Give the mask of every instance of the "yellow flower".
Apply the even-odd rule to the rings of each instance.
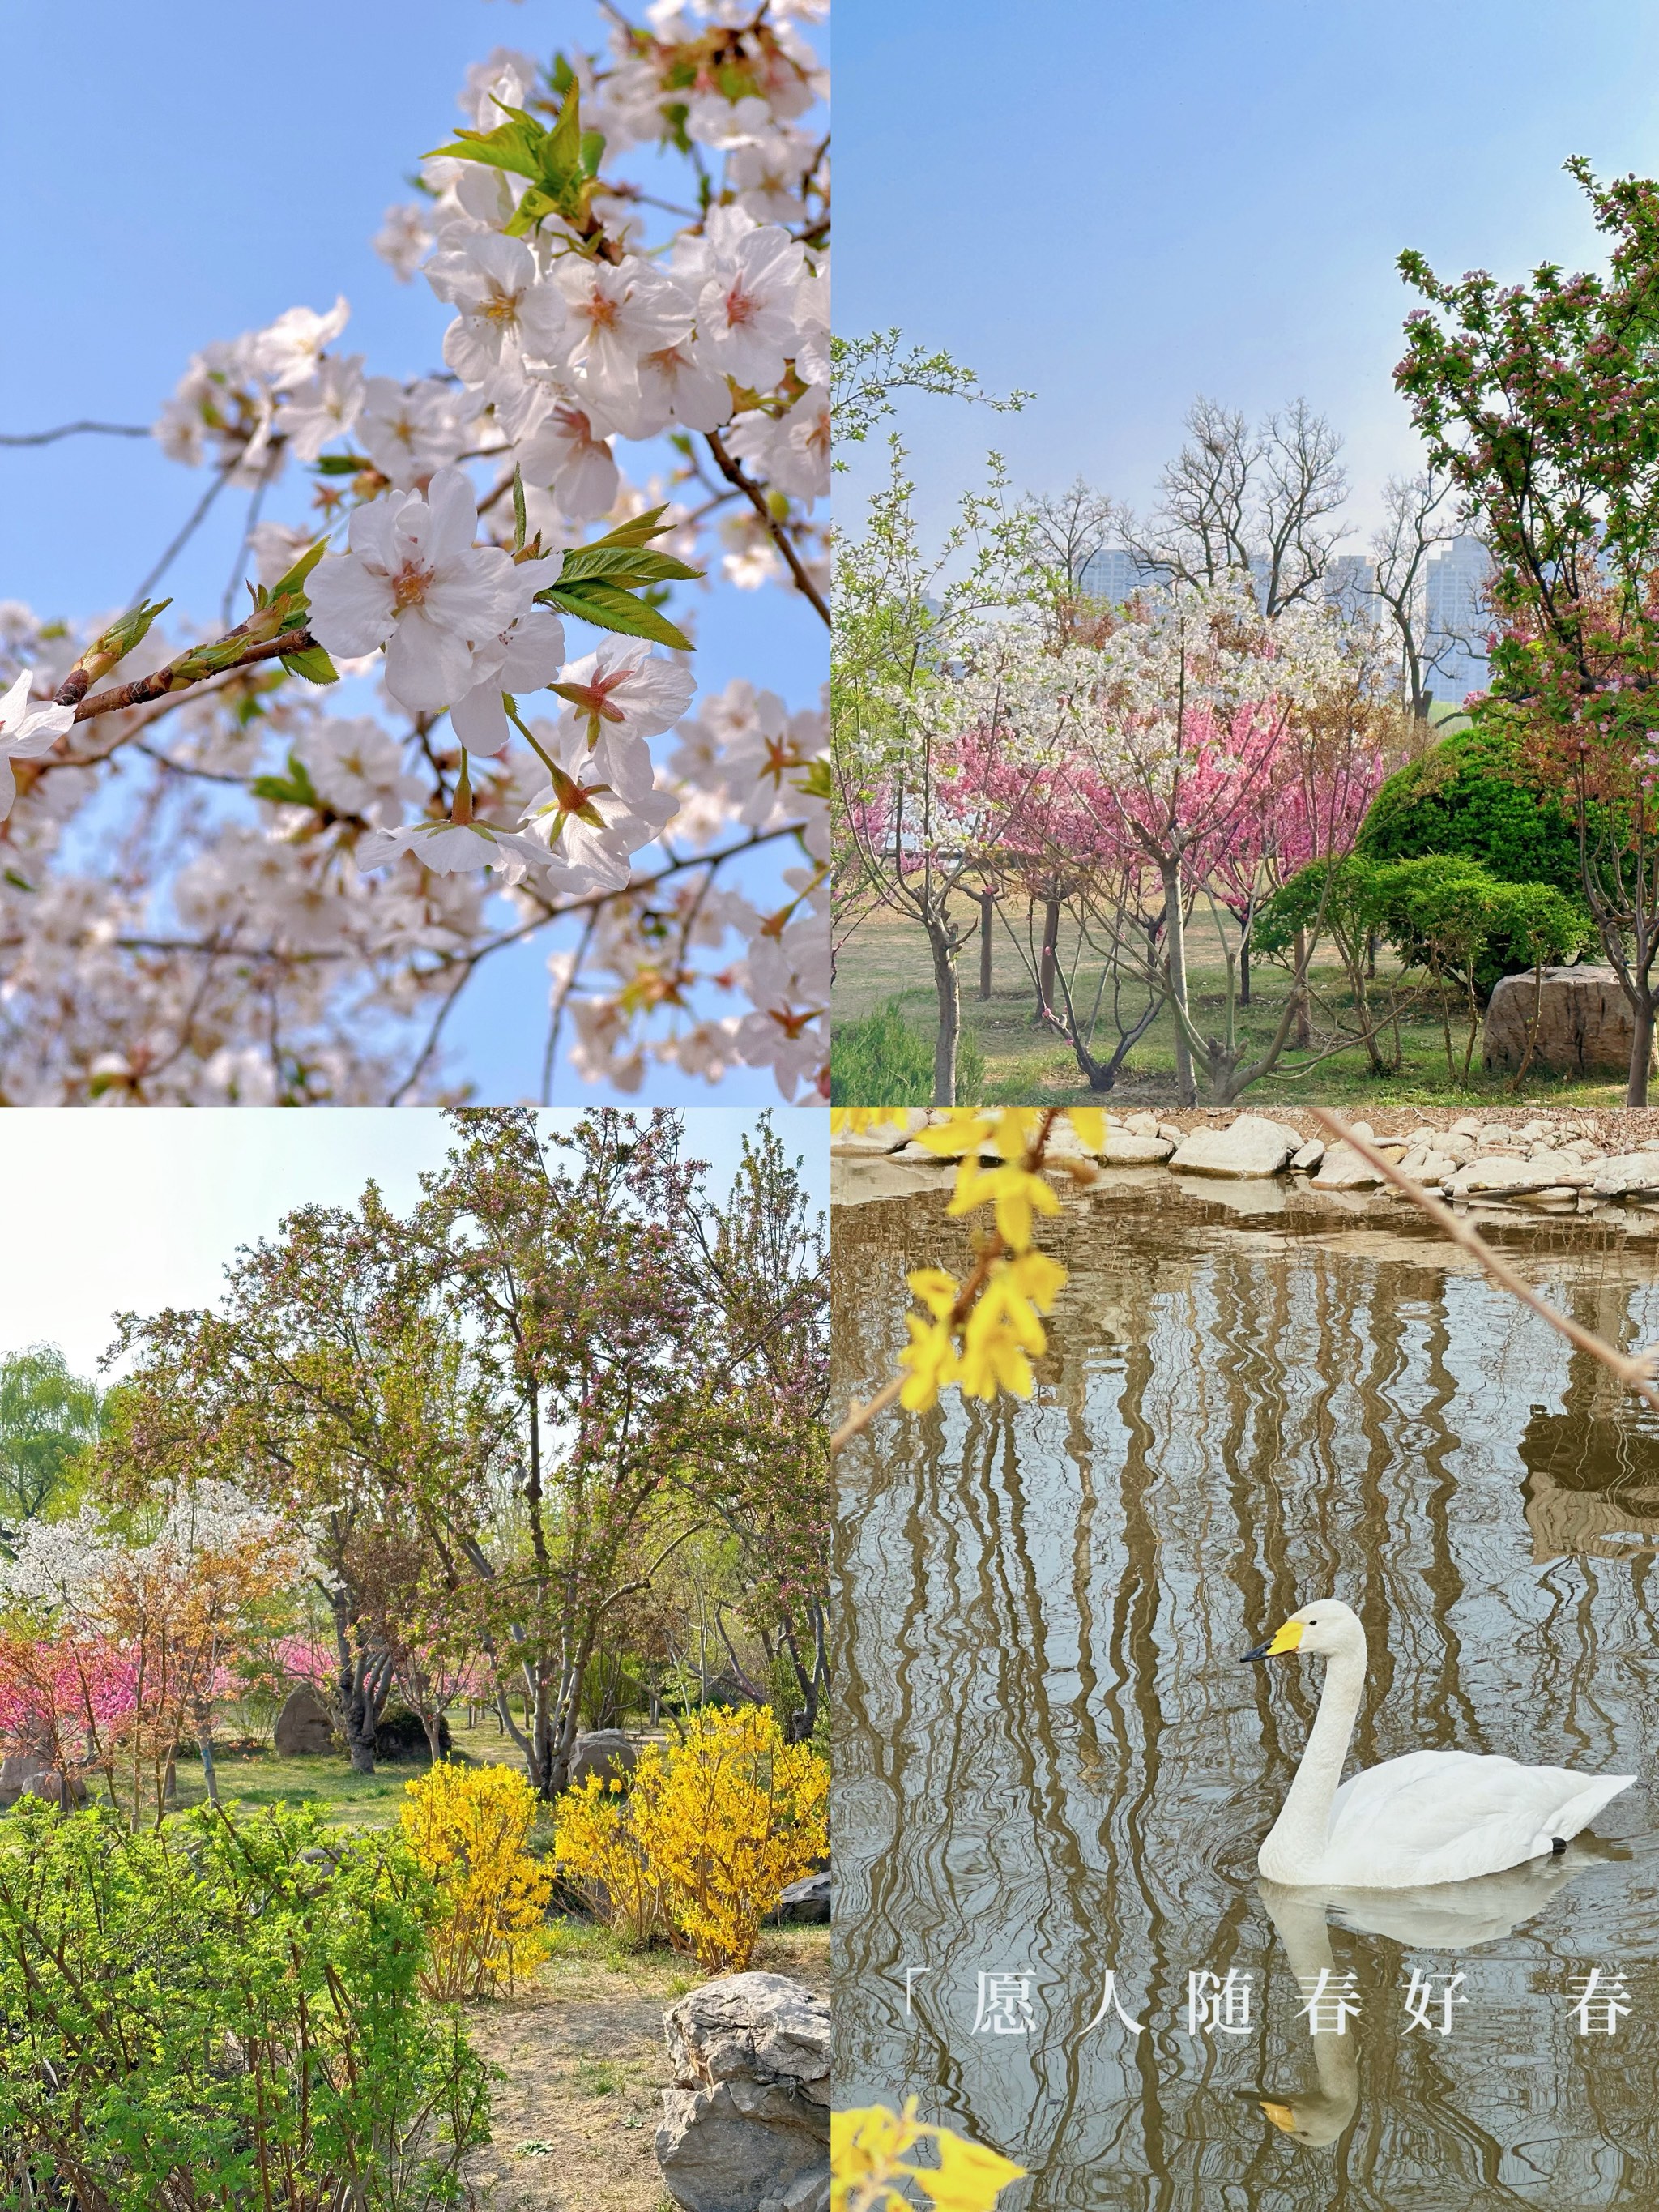
[[[1088,1149],[1097,1152],[1103,1148],[1106,1134],[1106,1115],[1103,1109],[1073,1107],[1066,1109],[1070,1121],[1080,1142]]]
[[[910,2212],[914,2201],[902,2192],[902,2183],[914,2180],[939,2212],[992,2212],[1001,2189],[1027,2171],[984,2146],[975,2144],[944,2127],[917,2123],[915,2098],[911,2097],[900,2115],[882,2106],[831,2112],[832,2212]],[[936,2145],[938,2165],[924,2167],[904,2162],[902,2155],[924,2139]]]
[[[955,1278],[941,1269],[924,1269],[911,1272],[906,1279],[913,1293],[937,1319],[943,1320],[951,1313],[960,1294],[961,1285]]]
[[[946,1158],[975,1152],[994,1135],[994,1123],[972,1109],[952,1109],[948,1122],[930,1126],[918,1133],[914,1141]]]
[[[1029,1299],[1040,1313],[1052,1313],[1059,1293],[1067,1279],[1067,1270],[1048,1255],[1035,1249],[1016,1255],[1006,1263],[1007,1278],[1014,1288]]]
[[[1053,1189],[1040,1176],[1012,1164],[992,1170],[971,1170],[965,1162],[947,1212],[957,1216],[988,1203],[994,1206],[996,1225],[1007,1245],[1017,1253],[1026,1250],[1031,1244],[1034,1211],[1050,1215],[1060,1212],[1060,1200]]]
[[[832,1132],[856,1133],[880,1126],[904,1126],[902,1118],[909,1109],[902,1108],[859,1108],[841,1107],[830,1109],[830,1125]]]
[[[915,1315],[906,1316],[911,1342],[898,1356],[898,1365],[910,1370],[900,1393],[900,1402],[909,1411],[925,1411],[936,1402],[939,1389],[957,1376],[957,1360],[950,1330],[942,1319],[928,1324]]]
[[[1023,1158],[1043,1123],[1046,1109],[1012,1108],[1001,1110],[996,1116],[990,1145],[1005,1161],[1017,1162]]]

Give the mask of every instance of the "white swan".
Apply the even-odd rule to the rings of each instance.
[[[1284,1806],[1258,1853],[1259,1872],[1274,1883],[1369,1888],[1416,1887],[1491,1874],[1559,1850],[1637,1777],[1631,1775],[1594,1776],[1557,1766],[1524,1766],[1505,1757],[1429,1750],[1394,1759],[1340,1784],[1340,1775],[1364,1686],[1368,1645],[1359,1618],[1341,1601],[1326,1598],[1291,1615],[1270,1640],[1242,1656],[1251,1662],[1295,1651],[1327,1657],[1328,1668],[1316,1721]]]

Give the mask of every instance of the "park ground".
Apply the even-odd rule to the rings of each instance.
[[[1361,1048],[1349,1048],[1298,1075],[1299,1054],[1289,1050],[1273,1073],[1251,1086],[1240,1104],[1316,1103],[1366,1110],[1399,1106],[1498,1107],[1516,1097],[1556,1107],[1615,1108],[1626,1095],[1622,1074],[1565,1077],[1530,1071],[1516,1091],[1510,1075],[1482,1070],[1477,1036],[1467,1082],[1460,1073],[1468,1025],[1466,1005],[1451,1005],[1449,1018],[1457,1076],[1449,1080],[1440,1002],[1423,997],[1401,1021],[1402,1058],[1398,1072],[1378,1077]],[[1035,991],[1024,963],[1000,922],[994,942],[992,997],[981,1000],[978,937],[965,945],[959,963],[963,1029],[984,1054],[985,1079],[979,1103],[1102,1103],[1121,1110],[1168,1103],[1175,1095],[1174,1024],[1164,1012],[1136,1044],[1109,1093],[1091,1092],[1066,1042],[1053,1028],[1034,1024]],[[866,1016],[896,998],[906,1023],[932,1042],[937,1018],[927,943],[917,926],[879,912],[861,923],[837,955],[832,1016],[836,1025]],[[1196,917],[1189,933],[1188,996],[1200,1030],[1221,1034],[1226,1014],[1227,975],[1216,932],[1204,917]],[[1284,1009],[1289,981],[1286,970],[1260,957],[1252,963],[1252,1004],[1239,1013],[1239,1032],[1260,1048],[1270,1041]],[[1319,1001],[1345,1014],[1351,1003],[1346,975],[1334,959],[1312,968],[1316,1034],[1324,1026]],[[1071,984],[1079,1005],[1092,997],[1097,969]],[[1109,1059],[1115,1033],[1103,1024],[1093,1046],[1097,1059]],[[1392,969],[1385,949],[1378,960],[1378,987],[1385,989]],[[1061,963],[1073,959],[1076,939],[1062,933]],[[1141,1005],[1126,984],[1125,1007]],[[1024,933],[1024,916],[1010,914],[1009,921]]]
[[[509,1997],[466,2006],[469,2036],[480,2056],[501,2071],[492,2092],[494,2141],[468,2159],[466,2174],[487,2212],[675,2212],[662,2188],[653,2149],[663,2088],[672,2084],[662,2029],[663,2012],[701,1979],[694,1962],[666,1948],[633,1951],[608,1929],[572,1917],[554,1920],[552,1952]],[[221,1796],[252,1808],[282,1802],[316,1804],[330,1826],[362,1834],[395,1823],[406,1784],[427,1770],[424,1759],[382,1763],[374,1776],[352,1774],[343,1753],[281,1758],[267,1746],[222,1746],[216,1752]],[[764,1929],[752,1967],[787,1975],[828,1996],[830,1929],[819,1926]],[[514,1747],[489,1719],[473,1728],[451,1720],[454,1753],[480,1763],[518,1764]],[[201,1767],[180,1757],[177,1801],[182,1809],[205,1798]]]

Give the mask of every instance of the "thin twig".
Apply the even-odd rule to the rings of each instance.
[[[224,464],[181,529],[149,574],[131,594],[129,603],[135,607],[143,602],[205,517],[221,491],[230,478],[240,460],[240,454],[236,460]]]
[[[17,447],[44,446],[70,435],[88,433],[149,439],[154,434],[150,426],[115,425],[88,420],[81,420],[40,433],[28,434],[0,434],[0,446]]]
[[[1358,1135],[1340,1115],[1328,1109],[1314,1108],[1313,1116],[1334,1140],[1348,1145],[1381,1176],[1419,1206],[1444,1235],[1473,1257],[1488,1275],[1580,1350],[1598,1361],[1659,1413],[1659,1350],[1628,1356],[1551,1305],[1504,1261],[1474,1229],[1385,1157],[1372,1142]]]
[[[828,627],[831,619],[828,605],[811,579],[786,527],[773,514],[763,492],[728,454],[716,432],[705,433],[706,442],[720,472],[749,501],[789,568],[796,586]]]

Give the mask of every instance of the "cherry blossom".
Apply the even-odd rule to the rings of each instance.
[[[16,788],[11,762],[19,759],[34,759],[46,756],[74,722],[74,708],[52,706],[31,708],[28,704],[32,679],[29,671],[21,671],[0,699],[0,820],[10,813]]]
[[[696,696],[699,600],[710,587],[803,592],[824,613],[828,527],[808,513],[827,484],[829,177],[823,75],[805,35],[814,4],[686,0],[626,25],[610,9],[595,50],[548,58],[501,46],[468,72],[459,110],[466,130],[492,133],[515,110],[532,145],[579,99],[583,144],[605,149],[580,198],[538,206],[528,178],[443,144],[442,120],[410,118],[422,202],[389,208],[374,247],[401,280],[423,274],[435,308],[428,353],[446,372],[405,380],[339,350],[349,308],[327,289],[240,336],[198,343],[154,428],[165,453],[248,504],[240,537],[254,606],[229,636],[200,609],[148,615],[114,656],[98,621],[63,623],[0,602],[0,1097],[9,1103],[136,1104],[364,1103],[453,1096],[436,1036],[456,988],[497,949],[544,930],[558,1070],[637,1088],[665,1065],[714,1082],[739,1066],[771,1067],[786,1097],[819,1096],[828,1031],[797,937],[824,931],[821,715],[742,684]],[[665,191],[659,164],[690,143],[688,183]],[[669,432],[675,441],[641,459],[661,477],[634,481],[633,447]],[[633,146],[651,150],[641,177],[616,166]],[[343,709],[328,677],[356,683]]]
[[[328,651],[357,654],[386,645],[387,690],[400,704],[417,711],[443,708],[471,687],[475,644],[505,629],[515,617],[509,558],[496,547],[476,547],[477,504],[469,481],[460,471],[447,469],[433,475],[428,495],[393,492],[352,514],[348,554],[325,556],[310,578],[313,632]]]

